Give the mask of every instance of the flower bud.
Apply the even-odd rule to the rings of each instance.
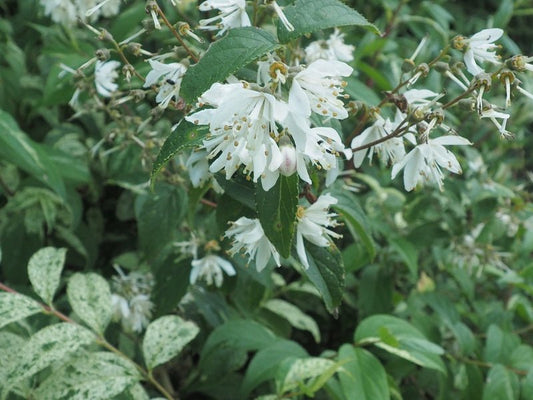
[[[292,144],[282,144],[280,147],[282,161],[279,167],[279,171],[282,175],[287,176],[291,176],[296,170],[297,165],[297,161],[296,150]]]

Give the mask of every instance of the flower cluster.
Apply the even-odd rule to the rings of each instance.
[[[153,279],[150,273],[132,272],[125,274],[120,267],[114,266],[119,275],[113,277],[112,284],[112,288],[113,292],[111,297],[112,305],[114,312],[114,319],[121,322],[123,329],[129,332],[142,332],[149,323],[151,319],[153,306],[150,297],[153,285]]]
[[[40,0],[41,5],[43,6],[45,15],[49,16],[55,22],[64,25],[74,25],[79,19],[84,20],[88,19],[95,20],[101,16],[106,17],[110,17],[118,14],[120,7],[121,0]]]
[[[296,170],[303,181],[311,183],[308,166],[313,164],[335,176],[338,171],[336,155],[352,155],[344,146],[338,132],[329,127],[312,127],[311,120],[312,112],[327,118],[345,119],[348,113],[339,97],[343,90],[343,82],[339,77],[351,75],[352,68],[341,61],[316,60],[307,67],[302,66],[290,68],[277,59],[269,64],[270,73],[264,86],[241,81],[222,84],[216,83],[199,98],[200,105],[215,107],[198,111],[185,118],[194,124],[209,125],[210,134],[201,148],[206,150],[212,162],[208,170],[213,174],[224,169],[227,180],[242,166],[245,174],[252,177],[255,183],[260,179],[264,189],[269,190],[276,182],[281,173],[290,174]],[[279,91],[270,89],[287,83],[292,79],[287,98],[280,96]]]
[[[198,256],[199,248],[202,242],[196,235],[192,234],[191,239],[187,241],[177,242],[174,245],[179,248],[182,254],[193,258],[191,265],[192,267],[189,280],[192,285],[196,284],[198,280],[204,280],[208,286],[214,285],[220,287],[223,282],[223,271],[229,276],[234,276],[236,272],[232,264],[225,259],[213,253],[215,251],[219,251],[220,247],[217,241],[212,240],[205,243],[204,248],[206,254],[201,258]]]

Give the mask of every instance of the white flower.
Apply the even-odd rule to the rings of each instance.
[[[115,320],[120,321],[125,330],[131,332],[141,332],[148,324],[152,316],[153,303],[150,300],[150,295],[153,285],[153,281],[151,275],[138,272],[132,272],[126,275],[118,266],[114,267],[120,275],[113,277],[112,286],[114,292],[111,297],[113,311]]]
[[[175,63],[165,64],[155,60],[148,60],[152,69],[146,77],[143,87],[149,87],[158,83],[163,80],[163,83],[160,88],[156,97],[156,102],[159,103],[161,108],[166,108],[171,100],[174,98],[178,98],[182,79],[187,69],[182,63]]]
[[[209,152],[208,159],[215,159],[210,166],[209,171],[214,173],[224,169],[226,173],[226,180],[230,178],[241,165],[245,165],[245,171],[253,174],[254,182],[278,169],[281,163],[281,155],[275,139],[278,135],[276,123],[284,118],[286,106],[269,94],[245,88],[242,83],[226,84],[215,84],[201,96],[200,101],[218,108],[202,110],[186,117],[187,120],[196,124],[209,125],[211,134],[203,142],[203,147]],[[262,179],[263,188],[267,190],[276,182],[268,179]]]
[[[272,255],[276,264],[280,267],[280,255],[273,245],[266,236],[262,227],[258,219],[250,219],[245,217],[241,217],[236,221],[232,223],[230,228],[226,231],[225,236],[232,239],[232,247],[229,251],[230,255],[235,255],[243,250],[248,256],[250,260],[255,259],[257,271],[262,271],[266,266]]]
[[[336,27],[334,31],[327,40],[320,40],[312,42],[305,48],[306,60],[309,64],[317,59],[334,60],[346,62],[350,62],[354,60],[353,53],[356,46],[344,44],[344,35]]]
[[[203,185],[207,180],[211,178],[211,174],[209,172],[209,167],[207,155],[209,154],[204,150],[200,150],[196,151],[193,151],[189,157],[186,162],[186,167],[189,174],[189,177],[194,187],[199,187]]]
[[[221,36],[229,29],[240,27],[252,26],[245,9],[245,0],[207,0],[199,5],[199,11],[208,11],[216,9],[221,10],[217,16],[207,19],[200,20],[200,25],[199,29],[210,30],[216,30],[220,29],[216,36]],[[213,25],[209,25],[212,23],[216,23]]]
[[[102,0],[92,7],[85,11],[85,16],[88,17],[92,16],[94,14],[98,15],[101,12],[105,17],[109,17],[117,14],[119,10],[120,6],[120,0]],[[80,2],[86,6],[90,7],[90,2],[86,0],[83,0]]]
[[[471,143],[465,138],[458,136],[443,136],[435,139],[430,139],[425,143],[418,145],[412,150],[398,163],[393,166],[392,171],[392,179],[394,179],[400,170],[404,169],[404,186],[407,191],[413,190],[419,183],[436,183],[442,191],[444,175],[441,170],[441,167],[446,169],[453,173],[458,174],[462,172],[461,168],[454,154],[448,150],[443,146],[450,145],[470,145]]]
[[[304,92],[305,96],[297,95],[301,102],[300,107],[304,110],[309,109],[323,116],[329,116],[338,119],[343,119],[349,116],[342,101],[337,98],[343,91],[345,84],[339,77],[344,76],[348,76],[352,73],[353,68],[343,62],[339,61],[316,60],[294,77],[291,89]]]
[[[78,15],[76,7],[71,0],[40,0],[41,5],[44,7],[44,14],[50,17],[54,22],[65,25],[70,25],[76,22]]]
[[[499,132],[502,137],[508,137],[513,135],[506,130],[507,121],[510,117],[510,114],[505,113],[496,111],[493,107],[488,107],[490,108],[483,109],[480,115],[482,119],[483,118],[489,118],[498,129]],[[502,121],[501,123],[497,121],[498,117]]]
[[[333,218],[337,214],[327,213],[330,206],[337,203],[337,199],[329,194],[322,194],[314,204],[306,208],[299,206],[297,212],[297,217],[298,221],[296,235],[296,239],[297,253],[302,264],[307,269],[309,265],[305,249],[304,238],[314,244],[320,247],[327,247],[330,243],[330,237],[339,238],[342,236],[327,228],[336,226],[337,224]]]
[[[306,164],[306,160],[329,172],[333,173],[338,169],[337,158],[339,154],[343,153],[347,159],[351,157],[351,151],[345,148],[339,135],[333,128],[323,127],[311,128],[309,117],[311,113],[307,96],[300,86],[293,83],[289,95],[288,111],[282,125],[286,127],[288,133],[293,139],[296,146],[296,168],[301,179],[308,183],[311,183],[311,179],[307,171]],[[331,183],[329,179],[327,183]]]
[[[218,256],[210,254],[200,259],[191,261],[192,267],[190,275],[190,283],[194,285],[199,278],[204,280],[209,285],[215,284],[218,288],[222,285],[223,279],[223,271],[229,276],[233,276],[237,273],[230,262]]]
[[[385,164],[389,162],[395,163],[402,159],[405,155],[404,139],[401,137],[393,137],[388,139],[381,143],[376,144],[368,148],[357,150],[356,149],[374,142],[387,136],[395,130],[398,124],[394,124],[389,119],[384,119],[378,115],[375,122],[352,140],[351,147],[355,150],[353,154],[353,163],[356,168],[360,167],[368,151],[369,162],[372,162],[374,151],[378,153]]]
[[[495,64],[500,64],[499,56],[497,56],[493,50],[497,49],[499,46],[493,43],[503,35],[503,30],[498,28],[493,28],[489,29],[485,29],[475,34],[468,39],[464,39],[464,43],[466,44],[466,50],[464,56],[464,60],[468,71],[473,75],[477,75],[485,71],[477,65],[476,61],[486,62],[485,61]]]
[[[120,66],[120,62],[114,60],[105,62],[98,60],[95,65],[95,85],[98,93],[105,97],[110,97],[112,93],[118,89],[118,85],[114,81],[118,76],[118,72],[116,69]]]

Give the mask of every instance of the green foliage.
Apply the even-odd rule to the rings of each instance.
[[[212,43],[205,54],[198,63],[191,67],[184,76],[181,88],[181,94],[186,101],[192,103],[215,82],[220,82],[243,67],[265,54],[276,49],[279,45],[274,37],[267,31],[253,27],[244,27],[230,30],[226,36],[216,42]]]
[[[471,106],[480,89],[448,108],[445,102],[465,93],[444,71],[457,72],[464,53],[450,46],[455,35],[469,36],[489,26],[505,29],[498,52],[505,59],[523,53],[530,68],[532,9],[526,0],[478,0],[469,2],[380,0],[277,0],[294,31],[287,30],[269,1],[246,1],[251,26],[230,29],[221,36],[215,33],[221,20],[198,22],[217,16],[219,10],[199,11],[195,1],[159,2],[161,29],[153,29],[154,19],[145,1],[120,2],[120,12],[114,18],[96,14],[87,21],[102,33],[100,38],[84,24],[51,21],[40,0],[0,4],[0,284],[0,398],[5,399],[204,399],[208,400],[261,399],[408,400],[412,399],[525,400],[533,399],[533,217],[531,172],[531,102],[517,87],[529,91],[533,83],[530,72],[514,70],[508,107],[502,73],[495,65],[480,105],[511,115],[506,124],[513,140],[501,140],[490,118],[482,118]],[[216,151],[192,166],[188,157],[214,135],[210,128],[184,119],[197,111],[199,97],[215,83],[242,81],[252,89],[285,100],[295,76],[313,62],[306,58],[306,48],[313,43],[325,51],[335,27],[341,27],[341,42],[355,46],[342,100],[349,111],[345,120],[312,115],[309,128],[335,129],[346,147],[379,117],[390,118],[403,106],[402,94],[410,88],[429,89],[447,96],[438,100],[444,115],[438,134],[467,136],[476,145],[453,150],[463,171],[462,176],[446,176],[442,190],[426,186],[405,193],[401,178],[392,179],[384,149],[373,146],[372,160],[355,169],[349,159],[332,185],[333,170],[304,158],[308,181],[297,174],[281,177],[269,192],[253,181],[246,147],[238,154],[244,161],[228,180],[224,170],[203,176],[199,185],[192,184],[187,175],[212,166]],[[259,273],[248,248],[230,256],[232,241],[223,234],[239,217],[258,218],[266,236],[282,256],[280,269],[271,262]],[[304,238],[309,268],[304,268],[295,249],[300,206],[313,203],[324,192],[338,199],[328,210],[334,223],[315,225],[317,235],[329,229],[335,234],[324,248]],[[155,84],[142,86],[152,68],[146,61],[151,53],[162,63],[180,62],[187,67],[179,91],[164,108],[158,98],[175,79],[163,74]],[[191,285],[192,263],[217,255],[235,269],[235,275],[222,274],[221,286],[208,285],[204,276]],[[95,84],[95,50],[100,58],[120,62],[111,97],[101,96]],[[277,143],[295,137],[277,112],[271,138]],[[412,109],[408,113],[419,144],[433,115],[415,116]],[[406,82],[424,62],[431,71],[412,85]],[[203,272],[215,276],[220,265],[211,264]],[[229,116],[222,130],[237,129]],[[327,157],[341,150],[319,147]],[[200,40],[188,36],[184,20]]]
[[[348,7],[338,0],[296,0],[293,5],[286,7],[284,11],[287,18],[294,27],[294,31],[289,32],[280,21],[278,24],[278,35],[282,44],[306,34],[329,28],[340,26],[358,26],[366,28],[377,34],[379,31],[374,25],[370,23],[358,12],[352,8]]]
[[[298,176],[294,174],[288,177],[281,176],[274,187],[267,191],[264,191],[261,185],[257,185],[256,193],[257,213],[265,234],[283,257],[289,257],[293,244],[293,239],[295,231],[296,215],[298,203]]]

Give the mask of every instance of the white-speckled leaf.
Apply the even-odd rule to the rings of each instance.
[[[283,300],[277,299],[271,299],[265,303],[264,307],[274,313],[284,318],[295,328],[310,332],[317,343],[320,341],[320,332],[316,321],[304,313],[297,307]]]
[[[30,281],[35,291],[47,304],[51,304],[56,291],[59,285],[60,277],[65,261],[66,249],[63,248],[57,249],[53,247],[46,247],[39,250],[31,256],[28,265],[28,273]]]
[[[18,360],[8,371],[6,380],[11,386],[24,379],[31,376],[58,361],[77,351],[82,346],[91,343],[95,338],[91,332],[81,326],[69,323],[60,323],[43,328],[33,335],[23,348],[17,349],[18,353]]]
[[[0,382],[5,382],[8,370],[12,368],[12,364],[14,364],[18,358],[18,353],[11,350],[15,349],[21,349],[24,345],[25,341],[22,337],[10,332],[0,332],[0,354],[3,354],[0,358]]]
[[[70,304],[76,314],[90,327],[99,334],[102,334],[112,318],[111,294],[109,284],[104,278],[97,274],[93,273],[84,274],[76,273],[70,279],[67,288],[67,293]]]
[[[199,328],[193,322],[185,321],[181,318],[177,316],[164,316],[154,321],[148,325],[143,342],[143,352],[146,364],[150,371],[155,367],[168,361],[177,355],[185,345],[195,338],[199,331]]]
[[[327,373],[331,370],[336,368],[339,366],[334,361],[322,358],[312,357],[311,358],[299,359],[292,361],[288,370],[284,371],[283,367],[280,372],[285,376],[279,381],[278,379],[278,393],[283,393],[297,386],[306,380],[314,378],[317,378],[323,374]]]
[[[42,311],[44,310],[39,303],[29,297],[16,293],[0,292],[0,328],[10,323],[27,317]]]
[[[150,399],[150,398],[141,384],[137,383],[128,389],[127,393],[128,394],[124,397],[129,400],[166,400],[166,399],[158,397],[159,398]]]
[[[128,360],[109,352],[98,352],[94,353],[87,353],[73,357],[73,361],[66,364],[45,380],[34,393],[33,398],[43,400],[107,400],[121,393],[138,382],[142,378],[134,364]]]

